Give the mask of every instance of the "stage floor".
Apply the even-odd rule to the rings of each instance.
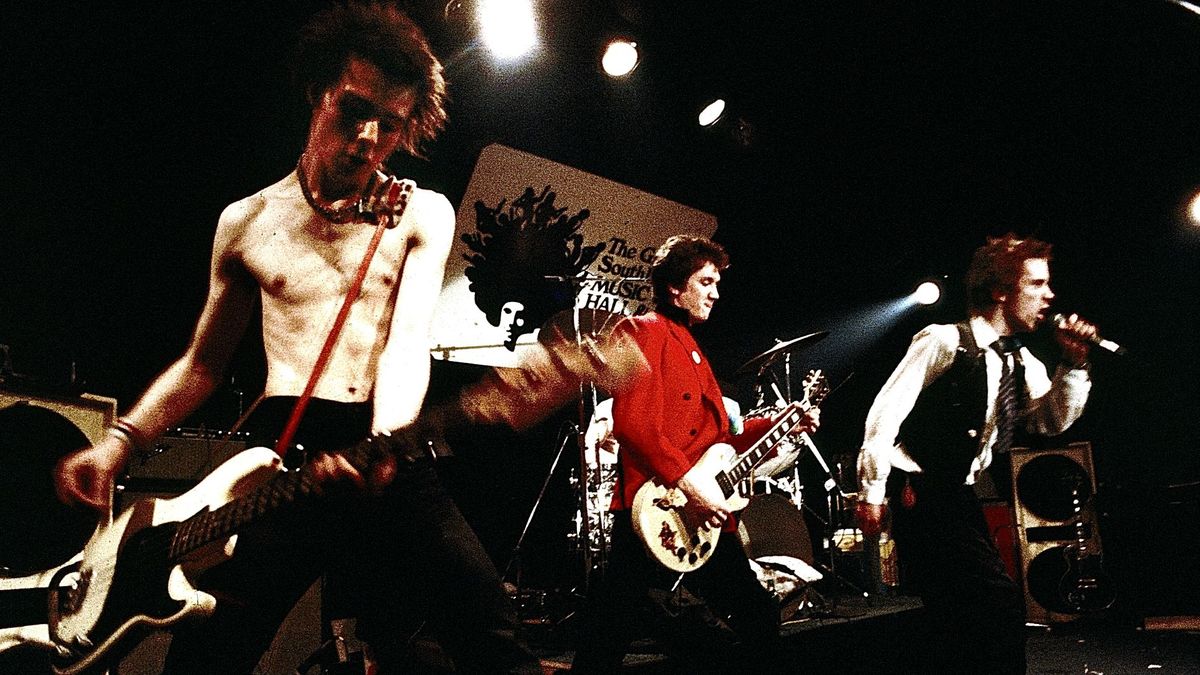
[[[903,597],[839,598],[823,611],[797,620],[785,621],[780,630],[785,642],[785,669],[811,674],[903,674],[920,672],[905,661],[903,656],[909,648],[906,639],[920,624],[924,613],[918,598]],[[1134,673],[1191,674],[1200,673],[1200,631],[1175,630],[1149,631],[1133,623],[1108,616],[1098,616],[1047,627],[1028,626],[1027,661],[1029,674],[1060,675],[1110,675]],[[651,639],[635,642],[621,670],[647,674],[680,672]],[[569,670],[573,651],[530,640],[547,673]]]
[[[850,597],[827,600],[821,611],[811,611],[782,625],[783,650],[781,670],[809,675],[871,675],[923,673],[906,659],[912,655],[911,636],[922,626],[924,612],[918,599],[907,597]],[[1192,616],[1159,623],[1174,627],[1169,630],[1144,630],[1140,620],[1121,619],[1113,615],[1099,615],[1048,627],[1028,627],[1028,672],[1032,675],[1120,675],[1137,673],[1200,674],[1200,617]],[[570,618],[556,625],[530,624],[524,628],[525,639],[541,660],[545,674],[569,670],[578,636],[570,635]],[[280,644],[265,658],[256,672],[271,675],[295,674],[299,657],[311,653],[316,637],[283,631],[276,639]],[[634,672],[646,675],[686,672],[671,661],[655,641],[647,639],[634,643],[620,672]],[[167,637],[159,634],[146,642],[115,670],[120,675],[153,675],[159,672]],[[414,645],[422,665],[411,672],[445,673],[448,666],[441,658],[436,643],[419,640]],[[42,656],[14,663],[26,665],[13,669],[14,661],[0,660],[0,672],[49,673]],[[305,628],[315,630],[315,611],[305,614]]]

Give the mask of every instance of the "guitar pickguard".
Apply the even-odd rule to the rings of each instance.
[[[197,572],[227,558],[224,542],[216,542],[216,552],[210,547],[193,552],[184,559],[176,560],[170,554],[171,542],[181,522],[246,494],[278,473],[280,463],[277,456],[267,448],[254,448],[229,459],[190,491],[169,500],[150,499],[134,503],[109,524],[101,525],[86,546],[75,586],[57,591],[52,598],[49,621],[50,637],[60,651],[52,660],[53,670],[60,675],[77,675],[116,659],[152,629],[168,627],[189,616],[207,616],[216,607],[213,597],[194,588],[182,566]]]

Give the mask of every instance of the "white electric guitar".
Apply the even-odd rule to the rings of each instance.
[[[665,485],[657,479],[650,479],[635,494],[631,511],[633,527],[649,554],[668,569],[682,573],[697,570],[710,559],[719,540],[720,532],[701,523],[691,523],[685,514],[686,497],[679,488]],[[808,410],[818,407],[828,391],[827,381],[819,369],[809,373],[803,383],[804,396],[801,401],[791,403],[773,417],[754,421],[770,425],[763,433],[759,424],[753,432],[749,423],[741,436],[734,438],[758,438],[754,443],[740,452],[732,445],[721,443],[711,446],[692,467],[707,475],[712,475],[722,490],[731,510],[742,510],[749,502],[749,487],[753,469],[781,441],[802,423]]]
[[[308,470],[283,472],[280,458],[269,448],[252,448],[226,461],[193,489],[173,499],[147,499],[131,505],[110,522],[102,523],[85,547],[81,559],[64,568],[64,584],[50,584],[49,639],[53,646],[52,669],[60,675],[102,670],[136,645],[150,630],[168,627],[187,617],[208,617],[215,609],[216,599],[193,585],[195,574],[234,555],[238,529],[298,500],[315,498],[315,481]],[[454,423],[506,424],[515,429],[527,428],[576,395],[581,382],[588,379],[609,390],[619,390],[647,365],[633,340],[610,337],[602,344],[589,339],[580,344],[565,340],[527,352],[522,368],[494,370],[479,383],[465,390],[455,404],[433,410],[404,432],[372,438],[339,453],[362,472],[389,453],[404,453]]]

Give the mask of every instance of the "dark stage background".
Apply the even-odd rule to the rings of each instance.
[[[500,142],[713,213],[733,258],[714,317],[698,334],[728,389],[748,407],[751,384],[732,375],[740,364],[773,344],[817,329],[834,332],[821,346],[797,354],[795,368],[824,367],[839,386],[828,399],[816,442],[851,475],[869,403],[918,328],[962,316],[959,281],[970,253],[988,234],[1033,234],[1055,243],[1054,284],[1060,309],[1081,312],[1131,351],[1125,360],[1096,355],[1093,401],[1082,421],[1051,445],[1090,440],[1097,458],[1106,564],[1121,586],[1121,607],[1133,614],[1198,612],[1197,482],[1200,478],[1196,331],[1200,231],[1184,218],[1185,205],[1200,184],[1200,17],[1176,3],[1160,1],[913,3],[867,2],[661,2],[542,1],[542,49],[522,65],[498,66],[443,17],[441,2],[414,2],[413,11],[433,35],[451,83],[451,124],[424,161],[407,160],[394,167],[459,202],[482,146]],[[7,4],[0,12],[4,35],[0,273],[0,336],[23,383],[116,396],[123,407],[184,347],[205,295],[212,232],[222,206],[279,179],[294,167],[306,128],[308,111],[287,80],[286,52],[296,29],[320,2]],[[554,455],[557,419],[525,435],[463,433],[447,466],[464,505],[503,567]],[[566,465],[559,467],[523,558],[530,583],[571,584],[576,568],[564,534],[573,507]],[[235,417],[237,392],[252,400],[263,375],[253,335],[229,371],[229,384],[189,424],[221,428]],[[597,71],[594,55],[607,29],[629,27],[644,50],[644,63],[626,80],[611,81]],[[866,311],[909,292],[923,277],[948,275],[948,295],[939,306],[911,311],[886,324]],[[435,362],[432,398],[443,397],[480,374],[475,367]],[[731,101],[726,126],[706,131],[693,123],[701,98],[714,92]],[[740,118],[750,131],[734,135],[727,124]]]

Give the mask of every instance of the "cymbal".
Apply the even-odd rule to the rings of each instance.
[[[812,345],[828,336],[829,331],[818,331],[780,343],[747,361],[735,372],[735,376],[739,376],[763,366],[770,365],[779,356],[787,352],[795,351]]]

